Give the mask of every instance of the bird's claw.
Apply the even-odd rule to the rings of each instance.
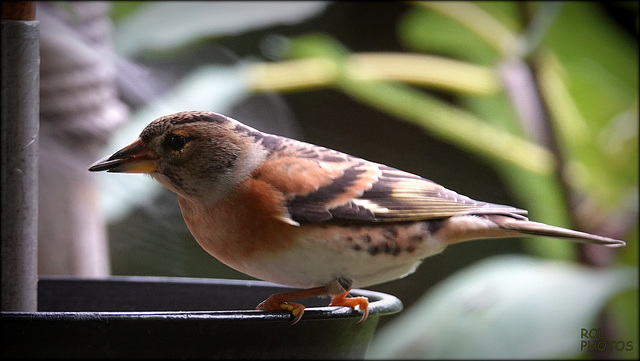
[[[354,308],[358,307],[363,312],[363,316],[356,324],[361,324],[367,319],[369,312],[368,304],[368,299],[365,297],[357,297],[347,298],[348,291],[333,297],[329,305],[330,306],[342,306]]]

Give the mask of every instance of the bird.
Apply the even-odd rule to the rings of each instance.
[[[368,315],[367,297],[350,297],[351,288],[364,288],[401,278],[413,273],[424,259],[442,252],[447,246],[468,240],[528,236],[547,236],[612,247],[625,246],[624,241],[531,221],[526,217],[527,211],[511,206],[478,201],[457,193],[421,176],[324,147],[260,131],[227,116],[209,111],[184,111],[157,118],[146,126],[134,142],[89,166],[91,172],[145,173],[176,194],[184,221],[198,244],[208,253],[230,267],[255,278],[295,288],[291,291],[273,294],[257,306],[258,310],[284,310],[290,312],[293,325],[301,319],[306,306],[292,301],[315,297],[332,297],[329,305],[350,307],[363,313],[358,323],[365,321]]]

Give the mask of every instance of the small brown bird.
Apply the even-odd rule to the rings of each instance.
[[[367,318],[369,301],[363,297],[347,297],[351,287],[365,287],[397,279],[413,273],[423,259],[442,252],[448,245],[474,239],[536,235],[571,239],[575,241],[616,247],[626,245],[622,241],[530,221],[524,216],[527,211],[509,206],[476,201],[419,176],[322,147],[258,131],[226,116],[207,111],[186,111],[161,117],[150,123],[135,141],[106,159],[97,162],[88,170],[131,173],[146,173],[177,194],[180,207],[189,230],[203,249],[232,268],[256,278],[302,289],[273,295],[256,307],[261,310],[285,309],[293,313],[295,323],[302,317],[304,306],[290,301],[310,297],[332,295],[331,305],[358,307],[363,313],[360,323]]]

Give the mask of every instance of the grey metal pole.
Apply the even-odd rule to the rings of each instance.
[[[37,229],[38,198],[37,177],[39,110],[39,25],[35,18],[35,2],[10,2],[4,1],[2,5],[1,34],[1,105],[0,109],[1,123],[1,226],[1,311],[37,312]]]

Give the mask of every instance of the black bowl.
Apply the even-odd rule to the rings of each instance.
[[[364,290],[352,290],[351,295],[368,297],[370,302],[369,317],[363,324],[356,324],[362,313],[346,307],[326,307],[330,298],[314,298],[300,301],[308,307],[299,323],[291,325],[292,315],[285,311],[256,311],[255,306],[272,294],[289,290],[282,286],[260,281],[158,277],[134,277],[114,276],[102,279],[82,279],[71,277],[40,277],[38,285],[38,312],[2,312],[2,353],[4,357],[53,358],[302,358],[363,358],[373,335],[380,316],[396,313],[402,309],[402,304],[395,296]]]

